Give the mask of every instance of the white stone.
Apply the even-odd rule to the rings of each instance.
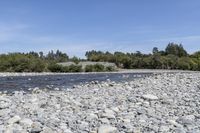
[[[20,123],[22,126],[31,127],[31,126],[33,122],[31,119],[25,118],[21,120],[20,119]]]
[[[11,100],[7,98],[3,97],[0,97],[0,109],[9,108],[7,107],[11,106]]]
[[[51,129],[52,128],[44,127],[42,132],[39,133],[56,133]]]
[[[115,119],[115,112],[114,111],[109,109],[105,109],[103,115],[102,113],[102,118]]]
[[[178,123],[174,120],[168,120],[168,124],[169,122],[170,124],[180,128],[183,127],[182,125]]]
[[[158,97],[154,95],[150,94],[145,94],[147,95],[142,95],[142,99],[143,98],[147,100],[158,100]]]
[[[7,115],[12,111],[9,109],[1,109],[0,112],[0,117],[2,117]]]
[[[13,117],[8,120],[8,124],[11,124],[19,122],[21,119],[21,118],[17,115]]]
[[[98,133],[116,133],[117,132],[117,128],[115,127],[113,127],[109,125],[103,125],[98,128]]]
[[[98,119],[98,116],[96,114],[90,113],[92,114],[88,114],[88,116],[86,118],[87,121],[90,121]]]
[[[161,125],[159,129],[160,132],[169,132],[170,128],[168,126],[162,125]]]

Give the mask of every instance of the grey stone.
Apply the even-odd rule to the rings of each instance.
[[[1,103],[0,114],[0,129],[5,130],[9,133],[13,133],[13,131],[17,133],[24,133],[29,132],[35,133],[39,132],[68,133],[89,133],[106,132],[129,133],[154,133],[161,132],[166,133],[170,132],[179,133],[199,133],[200,117],[199,113],[200,99],[199,87],[200,73],[196,72],[194,73],[188,72],[190,73],[176,73],[170,74],[162,73],[155,76],[153,75],[149,77],[138,79],[124,83],[112,83],[112,81],[97,82],[75,85],[73,89],[56,91],[42,90],[38,88],[35,89],[35,93],[24,93],[23,91],[19,91],[12,94],[0,94]],[[13,119],[12,116],[16,116],[18,115],[23,119],[19,120]],[[48,88],[56,88],[50,85]],[[8,123],[10,118],[12,122]]]
[[[185,125],[189,124],[191,124],[189,125],[194,124],[195,116],[193,115],[188,115],[180,117],[177,121],[180,123]]]
[[[186,133],[186,131],[182,128],[178,128],[174,129],[175,133]]]
[[[100,118],[102,119],[98,119],[100,120],[102,124],[110,124],[109,120],[106,118]]]
[[[37,133],[42,131],[42,125],[38,122],[33,122],[31,126],[31,133]]]

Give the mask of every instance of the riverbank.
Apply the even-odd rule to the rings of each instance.
[[[110,81],[100,83],[96,82],[92,82],[88,84],[74,86],[74,88],[64,91],[44,91],[37,89],[34,90],[32,94],[25,94],[22,92],[15,92],[14,94],[4,95],[0,95],[0,130],[10,132],[13,130],[18,133],[32,132],[37,133],[105,133],[111,132],[112,133],[117,132],[152,133],[163,132],[167,133],[171,132],[180,133],[192,132],[196,133],[200,133],[200,114],[199,110],[200,106],[200,73],[164,73],[124,83],[117,83]]]
[[[157,69],[119,69],[119,70],[111,72],[83,72],[69,73],[65,73],[47,72],[35,73],[29,72],[31,73],[21,72],[23,73],[9,72],[0,72],[0,77],[15,76],[34,76],[51,75],[62,75],[79,74],[96,74],[113,73],[150,73],[154,74],[165,73],[195,73],[200,71],[196,71],[180,70],[173,70]]]

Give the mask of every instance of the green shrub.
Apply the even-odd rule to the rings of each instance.
[[[94,70],[93,69],[93,65],[86,65],[85,68],[85,72],[93,72]]]
[[[105,71],[105,69],[104,65],[98,64],[94,64],[96,65],[86,65],[85,68],[85,72],[100,72]]]
[[[55,64],[51,63],[53,64],[49,64],[48,66],[48,70],[52,72],[62,72],[63,70],[61,65]]]
[[[63,66],[62,68],[62,72],[66,72],[65,73],[69,72],[69,67],[67,66]]]
[[[69,72],[82,72],[82,66],[78,65],[70,65],[69,68]]]
[[[111,71],[109,72],[114,71],[115,71],[115,68],[111,66],[107,66],[105,69],[105,71]]]
[[[104,71],[104,65],[99,64],[95,64],[94,67],[94,71],[96,72],[100,72]]]
[[[192,66],[191,67],[191,62],[190,58],[186,57],[182,57],[178,59],[178,65],[177,63],[178,69],[187,70],[191,70]]]

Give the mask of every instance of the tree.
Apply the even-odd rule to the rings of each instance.
[[[80,62],[80,59],[78,58],[79,57],[73,56],[70,60],[77,64]]]
[[[179,57],[187,56],[187,52],[186,51],[183,47],[182,44],[178,44],[180,45],[173,43],[169,43],[166,48],[165,50],[166,54],[170,55],[169,54],[175,55]]]
[[[55,54],[53,50],[52,50],[48,52],[47,57],[46,55],[47,60],[58,62],[64,62],[68,61],[69,58],[67,54],[65,53],[60,52],[62,51],[57,50]]]
[[[178,57],[174,55],[170,54],[166,56],[167,64],[167,69],[177,69],[177,63]]]
[[[157,47],[154,47],[152,51],[153,54],[157,54],[159,51]]]
[[[44,59],[44,54],[41,50],[39,53],[39,57],[42,59]]]

